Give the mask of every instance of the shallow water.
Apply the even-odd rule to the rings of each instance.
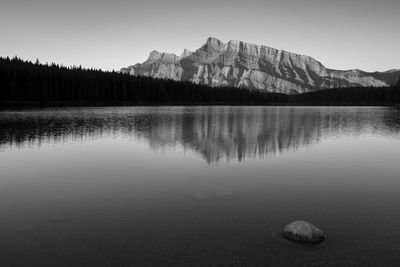
[[[316,107],[120,107],[116,108],[65,108],[36,110],[0,111],[0,266],[297,266],[400,266],[400,111],[387,108]],[[316,247],[304,247],[282,238],[278,233],[284,225],[296,219],[308,220],[321,228],[328,236],[326,242]]]

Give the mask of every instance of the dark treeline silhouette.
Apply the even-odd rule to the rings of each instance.
[[[395,105],[400,103],[400,80],[397,86],[378,88],[343,88],[318,91],[297,95],[289,95],[274,93],[269,93],[232,87],[221,87],[215,88],[203,85],[199,85],[188,82],[180,82],[163,79],[156,79],[148,77],[133,76],[116,72],[106,72],[94,69],[84,69],[80,67],[67,67],[54,64],[43,64],[24,61],[16,57],[14,58],[0,58],[0,106],[81,106],[126,105],[212,105],[220,104],[229,105],[280,105],[297,104],[320,105]]]
[[[193,104],[261,104],[284,101],[284,96],[279,94],[266,94],[261,92],[245,90],[237,88],[214,88],[207,86],[197,85],[190,82],[178,82],[170,80],[131,76],[131,75],[92,69],[83,69],[79,67],[66,67],[53,64],[45,65],[23,61],[17,58],[9,59],[0,58],[0,86],[1,90],[0,101],[3,105],[19,104],[24,105],[34,104],[45,105],[143,105],[152,104],[156,105]]]
[[[307,105],[340,105],[347,106],[351,105],[360,106],[391,106],[400,104],[400,85],[395,86],[385,87],[360,87],[342,88],[328,89],[295,95],[287,96],[289,103]]]

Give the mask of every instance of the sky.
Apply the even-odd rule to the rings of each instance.
[[[53,62],[67,66],[75,65],[106,70],[116,70],[146,60],[150,51],[156,50],[180,55],[184,49],[195,50],[202,46],[208,37],[216,37],[222,41],[237,40],[258,44],[314,57],[327,67],[337,69],[360,69],[368,71],[382,71],[400,67],[400,54],[398,50],[400,42],[400,0],[235,0],[108,0],[0,0],[0,57],[17,56],[32,61],[37,59],[41,62]]]

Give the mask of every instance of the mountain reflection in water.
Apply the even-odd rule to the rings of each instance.
[[[278,155],[286,151],[295,151],[300,148],[316,143],[323,138],[345,135],[377,134],[388,135],[398,133],[400,128],[399,110],[386,108],[312,107],[118,107],[116,108],[68,108],[16,111],[4,111],[0,113],[0,149],[7,147],[18,148],[29,146],[39,146],[43,143],[52,143],[84,141],[107,137],[132,137],[148,143],[151,148],[158,150],[179,145],[197,152],[209,163],[225,160],[239,162],[248,158],[261,158]]]

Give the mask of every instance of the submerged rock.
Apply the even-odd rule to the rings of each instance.
[[[314,225],[306,221],[302,221],[298,220],[300,221],[295,221],[285,226],[282,233],[283,236],[289,239],[296,241],[312,243],[319,243],[323,242],[326,238],[326,235],[318,228]]]
[[[39,227],[36,225],[26,224],[28,225],[25,225],[16,229],[15,230],[16,233],[28,233],[35,232],[39,230]]]
[[[210,197],[207,193],[199,192],[195,192],[191,194],[191,198],[194,200],[199,201],[205,201],[210,199]]]
[[[236,196],[234,192],[229,190],[224,189],[217,192],[216,193],[216,197],[220,200],[227,201],[231,201],[236,199]]]
[[[69,218],[63,215],[54,215],[51,219],[52,222],[58,223],[62,223],[69,222]]]

